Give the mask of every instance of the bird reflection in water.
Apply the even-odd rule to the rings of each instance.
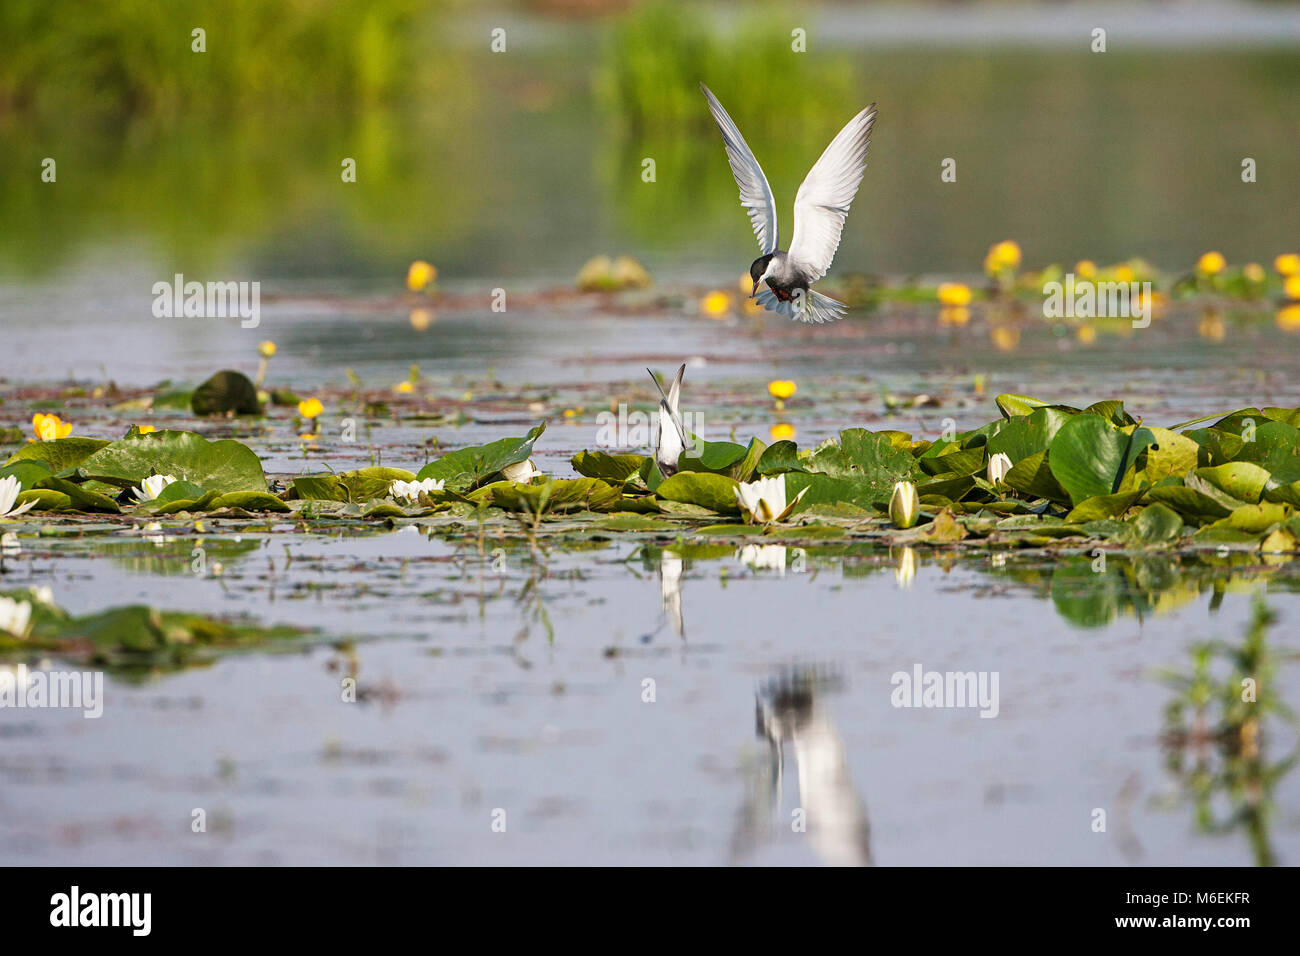
[[[813,850],[824,863],[840,866],[865,866],[871,864],[869,822],[865,805],[853,782],[843,741],[821,697],[841,686],[838,678],[815,668],[798,667],[773,677],[756,694],[756,734],[767,743],[767,753],[750,767],[746,778],[747,792],[732,839],[731,862],[740,863],[786,827],[800,834],[799,820]],[[799,806],[786,814],[781,805],[786,741],[791,742],[798,775]]]

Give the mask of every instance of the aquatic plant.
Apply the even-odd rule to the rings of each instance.
[[[1245,634],[1239,642],[1203,641],[1191,646],[1192,668],[1190,673],[1165,672],[1161,679],[1176,692],[1166,707],[1162,744],[1168,770],[1174,775],[1184,796],[1194,805],[1196,828],[1202,832],[1224,834],[1240,829],[1247,834],[1257,866],[1275,865],[1277,861],[1268,834],[1276,787],[1300,760],[1300,747],[1275,763],[1268,763],[1266,729],[1272,718],[1281,718],[1295,726],[1295,715],[1285,702],[1275,681],[1276,669],[1267,634],[1277,617],[1258,596]]]

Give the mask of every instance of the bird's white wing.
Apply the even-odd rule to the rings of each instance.
[[[844,222],[863,177],[871,132],[877,115],[874,104],[859,113],[841,130],[806,176],[797,193],[794,208],[794,229],[788,253],[790,261],[805,273],[809,282],[819,280],[829,269],[840,241]]]
[[[764,255],[774,253],[778,248],[778,227],[776,206],[772,192],[760,165],[732,119],[707,87],[701,82],[701,88],[706,97],[710,110],[723,137],[728,160],[740,193],[741,203],[747,210],[757,239]]]

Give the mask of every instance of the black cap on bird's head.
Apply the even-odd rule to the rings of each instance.
[[[769,254],[761,257],[753,261],[750,268],[750,273],[752,284],[751,299],[759,293],[759,282],[773,256]]]

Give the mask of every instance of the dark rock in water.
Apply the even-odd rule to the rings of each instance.
[[[191,401],[191,407],[194,413],[201,416],[226,414],[253,415],[262,413],[256,389],[250,379],[238,371],[224,370],[215,374],[195,389]]]

